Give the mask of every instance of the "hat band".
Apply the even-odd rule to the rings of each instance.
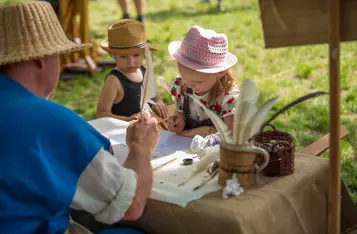
[[[115,46],[109,45],[109,48],[114,49],[125,49],[129,48],[138,47],[143,48],[147,43],[147,41],[144,41],[137,44],[128,46]]]
[[[196,59],[193,59],[196,57],[188,56],[185,54],[177,52],[178,55],[186,59],[187,60],[191,61],[199,65],[204,66],[214,66],[212,67],[221,66],[223,63],[224,65],[227,61],[226,59],[222,61],[222,60],[217,59],[217,61],[213,63],[209,63],[209,61],[206,62],[208,63],[203,63]]]

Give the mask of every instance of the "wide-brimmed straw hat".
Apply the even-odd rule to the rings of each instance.
[[[228,40],[226,35],[222,33],[217,33],[212,30],[208,30],[198,26],[193,26],[186,35],[183,41],[175,41],[170,43],[168,49],[171,56],[179,63],[191,69],[205,73],[215,73],[227,70],[236,64],[238,60],[237,57],[228,51]]]
[[[68,53],[91,47],[91,44],[78,44],[68,40],[51,5],[47,2],[39,1],[35,1],[9,6],[0,7],[0,65],[32,60],[41,58],[45,56]]]
[[[102,41],[100,44],[101,48],[108,52],[109,54],[114,55],[121,55],[121,56],[138,54],[144,52],[146,47],[155,52],[158,49],[147,39],[144,24],[136,20],[132,19],[123,19],[111,25],[108,29],[108,41]]]

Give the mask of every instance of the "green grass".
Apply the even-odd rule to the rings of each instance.
[[[163,76],[168,80],[172,79],[177,72],[176,64],[170,57],[167,50],[168,44],[174,40],[182,40],[190,27],[196,25],[226,33],[229,39],[229,47],[231,52],[237,55],[239,59],[238,63],[234,68],[238,83],[244,78],[250,78],[256,82],[261,92],[260,103],[276,95],[280,96],[274,111],[300,96],[315,91],[328,91],[328,45],[321,45],[273,49],[265,49],[258,2],[250,0],[240,1],[224,1],[226,11],[220,13],[215,11],[215,0],[210,4],[202,4],[197,0],[148,0],[147,5],[146,25],[148,37],[157,45],[160,50],[154,54],[155,74]],[[357,163],[355,159],[356,151],[349,142],[357,146],[356,130],[357,112],[357,43],[344,43],[341,47],[341,86],[342,90],[341,107],[341,121],[350,131],[348,140],[342,140],[343,177],[355,199],[357,199]],[[297,150],[308,145],[324,135],[328,132],[328,96],[323,96],[298,105],[279,117],[273,123],[279,130],[288,132],[296,138],[297,144]],[[60,81],[54,100],[71,108],[88,120],[95,118],[96,105],[101,87],[107,70],[92,77],[82,77],[76,80],[68,81]],[[90,32],[94,41],[98,43],[106,37],[107,27],[121,17],[121,12],[115,0],[106,1],[92,0],[89,5],[90,15]],[[161,93],[166,101],[170,100],[165,92]],[[131,14],[135,16],[134,6]]]

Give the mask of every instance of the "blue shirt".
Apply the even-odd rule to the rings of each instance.
[[[77,182],[81,174],[97,153],[103,147],[108,151],[111,143],[93,128],[81,117],[69,109],[63,106],[36,96],[21,85],[4,74],[0,73],[0,180],[0,233],[5,234],[10,233],[22,234],[37,233],[46,234],[63,233],[67,230],[70,212],[70,207],[76,188]]]

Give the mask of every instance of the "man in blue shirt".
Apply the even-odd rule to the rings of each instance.
[[[1,102],[0,127],[0,148],[2,152],[0,158],[0,234],[15,233],[19,234],[38,233],[89,233],[88,230],[69,222],[70,208],[84,210],[94,215],[96,220],[108,224],[116,223],[122,219],[135,220],[141,216],[152,185],[152,174],[150,160],[159,138],[159,133],[156,120],[147,116],[131,123],[127,131],[127,143],[130,150],[127,161],[122,167],[110,153],[110,142],[92,127],[80,116],[63,106],[48,100],[53,95],[59,79],[59,54],[76,51],[89,47],[90,45],[73,43],[67,39],[50,4],[41,0],[7,7],[0,7],[0,98]],[[110,233],[138,233],[134,230],[118,230]]]

